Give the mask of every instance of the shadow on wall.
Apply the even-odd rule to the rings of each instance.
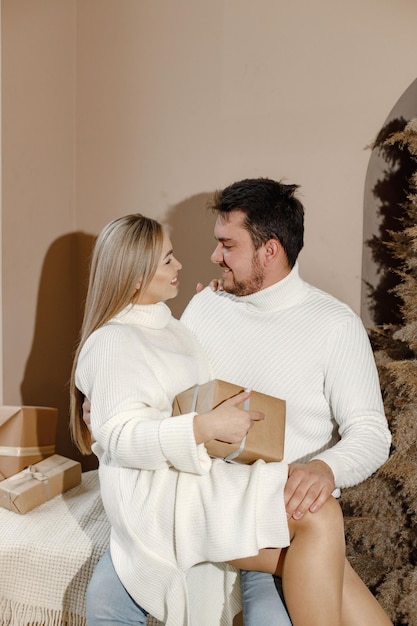
[[[179,276],[180,284],[179,295],[173,300],[167,301],[175,317],[179,317],[190,299],[195,294],[197,281],[207,285],[214,278],[219,276],[218,268],[209,260],[215,246],[213,231],[215,220],[215,216],[207,206],[212,197],[213,193],[202,193],[190,197],[169,209],[164,220],[172,229],[170,234],[176,258],[182,263],[183,267]]]
[[[58,422],[56,444],[56,453],[81,461],[83,471],[97,468],[97,461],[94,455],[86,457],[79,454],[71,440],[69,430],[69,384],[73,356],[81,327],[88,277],[90,256],[96,237],[76,231],[61,237],[51,245],[44,260],[39,290],[33,343],[26,366],[21,388],[22,401],[24,405],[50,406],[58,408]],[[209,259],[214,247],[213,229],[215,217],[206,207],[211,194],[202,193],[185,200],[170,209],[164,220],[172,230],[171,236],[176,255],[183,265],[180,275],[180,293],[176,299],[168,302],[175,317],[179,317],[195,290],[198,281],[208,284],[212,278],[218,275],[218,271]]]
[[[49,248],[44,261],[39,288],[34,337],[21,386],[22,401],[24,405],[50,406],[58,408],[58,421],[56,441],[56,453],[81,461],[84,471],[95,468],[97,464],[95,455],[84,457],[80,455],[71,440],[69,430],[69,382],[73,356],[81,323],[87,283],[89,260],[95,237],[84,233],[76,232],[58,238]]]

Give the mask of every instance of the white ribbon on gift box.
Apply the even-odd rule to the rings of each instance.
[[[50,491],[48,481],[48,477],[37,469],[36,465],[31,465],[26,468],[17,474],[8,478],[8,481],[11,482],[19,481],[23,484],[27,481],[28,473],[31,478],[44,483],[45,489],[46,500],[50,500]],[[13,511],[13,503],[12,496],[17,496],[21,493],[12,490],[8,491],[7,490],[8,508]]]
[[[246,434],[242,440],[241,440],[239,448],[223,458],[224,461],[229,462],[233,461],[236,458],[243,452],[246,444]],[[191,412],[196,412],[196,407],[198,395],[199,387],[197,384],[195,387],[192,401]],[[244,402],[243,406],[244,410],[249,410],[250,404],[250,398],[247,398]]]
[[[33,456],[41,454],[41,455],[48,456],[54,454],[55,450],[55,445],[47,445],[49,446],[31,447],[22,447],[4,446],[0,446],[0,456],[15,456],[19,457],[26,456]]]

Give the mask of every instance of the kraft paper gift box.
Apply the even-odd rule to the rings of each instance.
[[[77,485],[81,483],[81,463],[55,454],[0,482],[0,506],[15,512],[23,514],[33,509],[43,503]]]
[[[32,406],[0,406],[0,480],[15,474],[28,466],[54,454],[58,412],[56,408]]]
[[[282,461],[284,452],[285,419],[286,401],[253,390],[248,406],[239,405],[240,407],[265,413],[265,419],[254,423],[244,440],[239,444],[229,444],[215,439],[205,444],[208,453],[212,456],[239,463],[250,464],[261,458],[267,462]],[[193,387],[177,395],[173,404],[173,416],[191,412],[206,413],[224,401],[242,391],[242,387],[217,379],[204,384]]]

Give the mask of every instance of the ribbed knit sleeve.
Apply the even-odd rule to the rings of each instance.
[[[368,337],[360,319],[352,314],[344,323],[338,326],[328,338],[325,372],[325,381],[324,392],[338,426],[339,441],[331,448],[322,452],[315,457],[325,462],[332,468],[337,487],[346,487],[355,485],[368,477],[384,463],[388,456],[391,440],[391,436],[387,426],[375,362]]]
[[[164,369],[174,371],[178,374],[178,392],[189,386],[196,376],[194,358],[192,369],[181,367],[181,355],[170,364],[169,353],[164,353],[161,359],[158,350],[150,351],[140,330],[132,326],[111,324],[96,331],[87,341],[81,352],[76,374],[76,385],[91,400],[91,422],[93,434],[96,441],[94,450],[100,456],[106,453],[118,466],[150,470],[155,470],[171,465],[185,472],[206,473],[212,464],[203,446],[197,446],[194,436],[193,425],[194,412],[173,418],[171,410],[173,396],[167,392],[168,385],[165,381],[167,374]]]

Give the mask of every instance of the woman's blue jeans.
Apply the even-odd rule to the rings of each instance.
[[[147,613],[132,599],[120,581],[112,562],[109,549],[107,549],[95,568],[94,572],[87,589],[86,608],[87,626],[146,626]]]

